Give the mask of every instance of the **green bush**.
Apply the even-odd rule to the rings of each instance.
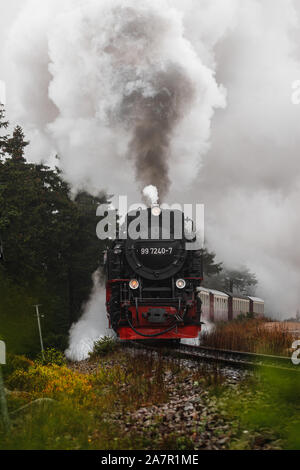
[[[45,387],[47,383],[47,379],[41,374],[39,369],[33,367],[27,371],[23,370],[17,370],[12,373],[9,377],[6,382],[7,386],[10,390],[16,390],[22,392],[30,392],[34,391],[37,392],[41,390]]]
[[[60,351],[57,350],[53,348],[49,348],[44,351],[44,358],[42,354],[43,353],[39,353],[36,360],[37,363],[43,365],[47,366],[52,365],[56,365],[61,366],[65,364],[66,360],[64,354]]]
[[[11,375],[17,370],[26,371],[32,366],[33,366],[33,362],[24,356],[19,356],[11,354],[7,354],[7,363],[3,368],[3,375],[5,379],[9,377]]]
[[[90,353],[90,358],[101,357],[108,355],[108,354],[113,352],[117,349],[118,345],[117,341],[114,338],[105,336],[98,341],[94,343],[93,353]]]

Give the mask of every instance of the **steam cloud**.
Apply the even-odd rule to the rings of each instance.
[[[73,325],[70,331],[69,347],[66,352],[67,358],[73,361],[81,361],[86,359],[89,357],[89,353],[93,351],[93,347],[95,342],[105,336],[114,336],[107,326],[108,324],[106,315],[105,296],[105,291],[101,283],[101,277],[98,271],[93,274],[94,285],[90,300],[85,307],[83,316],[78,323]]]
[[[32,143],[30,153],[36,161],[59,152],[61,165],[74,190],[83,187],[95,193],[99,188],[120,194],[127,194],[136,202],[138,192],[146,185],[157,185],[163,200],[186,202],[201,202],[206,204],[206,237],[209,245],[230,268],[244,263],[257,274],[260,284],[258,294],[265,298],[270,313],[285,316],[292,316],[300,305],[299,276],[300,252],[298,248],[300,228],[300,158],[299,107],[291,104],[291,83],[300,78],[300,4],[295,0],[138,0],[31,0],[21,1],[22,9],[11,30],[6,49],[7,59],[0,61],[1,78],[7,81],[8,115],[23,125]]]
[[[130,186],[134,195],[145,186],[155,184],[163,200],[172,185],[179,184],[170,174],[171,170],[182,158],[182,142],[188,141],[189,145],[185,147],[185,158],[189,158],[189,164],[181,175],[180,185],[188,185],[199,167],[199,157],[207,150],[214,108],[225,106],[224,88],[217,86],[213,70],[206,66],[184,35],[181,13],[166,0],[88,0],[84,2],[77,0],[45,0],[42,4],[36,0],[29,0],[15,24],[9,44],[9,53],[17,67],[14,99],[16,100],[18,117],[26,123],[26,129],[36,150],[38,159],[43,148],[46,156],[50,146],[60,154],[63,171],[76,190],[84,186],[93,192],[104,186],[110,191],[127,194]],[[194,128],[196,120],[200,125],[196,134]],[[175,135],[178,142],[175,149],[173,144]]]
[[[153,205],[158,204],[159,200],[159,195],[158,190],[156,186],[151,185],[146,187],[143,190],[143,195],[146,200],[146,201],[150,206]]]

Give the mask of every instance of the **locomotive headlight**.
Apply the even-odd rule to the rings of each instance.
[[[161,214],[161,208],[157,205],[158,206],[153,206],[152,209],[152,215],[155,217],[159,217]]]
[[[183,279],[178,279],[176,282],[176,287],[179,289],[184,289],[186,286],[186,281]]]
[[[139,284],[138,280],[134,279],[130,281],[129,285],[132,290],[137,290],[139,288]]]

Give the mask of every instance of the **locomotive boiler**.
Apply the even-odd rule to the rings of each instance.
[[[126,220],[117,238],[106,252],[106,302],[108,319],[111,327],[121,340],[143,340],[148,339],[179,340],[183,338],[197,338],[201,329],[201,299],[198,292],[203,277],[202,254],[201,250],[188,250],[185,226],[186,223],[184,213],[178,210],[162,210],[158,205],[148,209],[141,209],[136,212],[127,214]]]

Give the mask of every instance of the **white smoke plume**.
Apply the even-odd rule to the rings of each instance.
[[[151,185],[146,187],[143,190],[143,195],[146,200],[147,204],[151,206],[159,203],[159,195],[158,190],[156,186]]]
[[[300,139],[299,127],[300,117],[300,107],[291,104],[291,83],[300,76],[299,19],[299,2],[277,0],[272,2],[268,0],[258,1],[247,0],[237,9],[235,26],[217,46],[218,78],[227,89],[228,103],[226,111],[218,114],[213,122],[212,145],[206,156],[198,182],[200,189],[200,199],[205,200],[207,217],[206,234],[210,246],[217,250],[220,258],[231,268],[246,263],[257,275],[260,283],[257,294],[265,299],[267,313],[281,317],[292,317],[300,305],[300,252],[298,245],[300,226],[299,212],[300,196],[300,161],[299,157]]]
[[[84,186],[96,191],[104,186],[110,191],[127,194],[130,186],[140,190],[146,185],[156,184],[162,197],[166,196],[170,187],[179,183],[171,172],[171,167],[182,166],[182,151],[189,162],[180,176],[180,185],[188,185],[199,165],[199,157],[208,149],[212,116],[215,108],[225,106],[224,90],[216,84],[213,69],[207,67],[185,36],[181,12],[166,0],[46,0],[42,3],[36,0],[28,0],[12,30],[8,46],[8,52],[12,67],[15,109],[19,119],[23,122],[40,159],[42,148],[46,157],[50,147],[60,155],[62,167],[68,180],[77,188]],[[199,121],[197,132],[193,123]]]
[[[298,248],[300,189],[299,129],[300,107],[291,103],[292,83],[300,78],[300,5],[296,0],[77,0],[21,0],[20,13],[10,31],[5,53],[1,53],[0,70],[7,85],[8,115],[23,125],[31,140],[30,154],[38,161],[59,152],[61,166],[74,189],[83,187],[96,192],[99,188],[120,194],[128,194],[136,202],[138,191],[147,185],[157,185],[164,200],[184,202],[200,202],[206,205],[206,237],[209,245],[229,267],[246,264],[257,274],[260,283],[258,294],[265,298],[270,313],[285,316],[292,316],[300,305],[299,276],[300,252]],[[147,145],[135,145],[140,130],[146,131],[149,120],[154,119],[157,125],[149,128],[163,158],[158,160],[149,154]],[[161,117],[168,114],[165,141],[155,137]],[[155,113],[155,97],[162,107],[162,115]],[[186,84],[181,91],[177,89],[178,82]],[[178,79],[173,83],[172,69]],[[171,75],[170,90],[166,84]],[[149,113],[143,108],[149,105]]]
[[[105,336],[113,336],[113,331],[108,329],[108,321],[106,316],[105,295],[106,297],[105,290],[101,282],[101,277],[98,271],[94,273],[93,278],[94,285],[90,300],[85,307],[83,315],[79,322],[73,325],[70,331],[69,346],[66,352],[67,358],[73,361],[81,361],[87,359],[93,350],[94,343]]]

